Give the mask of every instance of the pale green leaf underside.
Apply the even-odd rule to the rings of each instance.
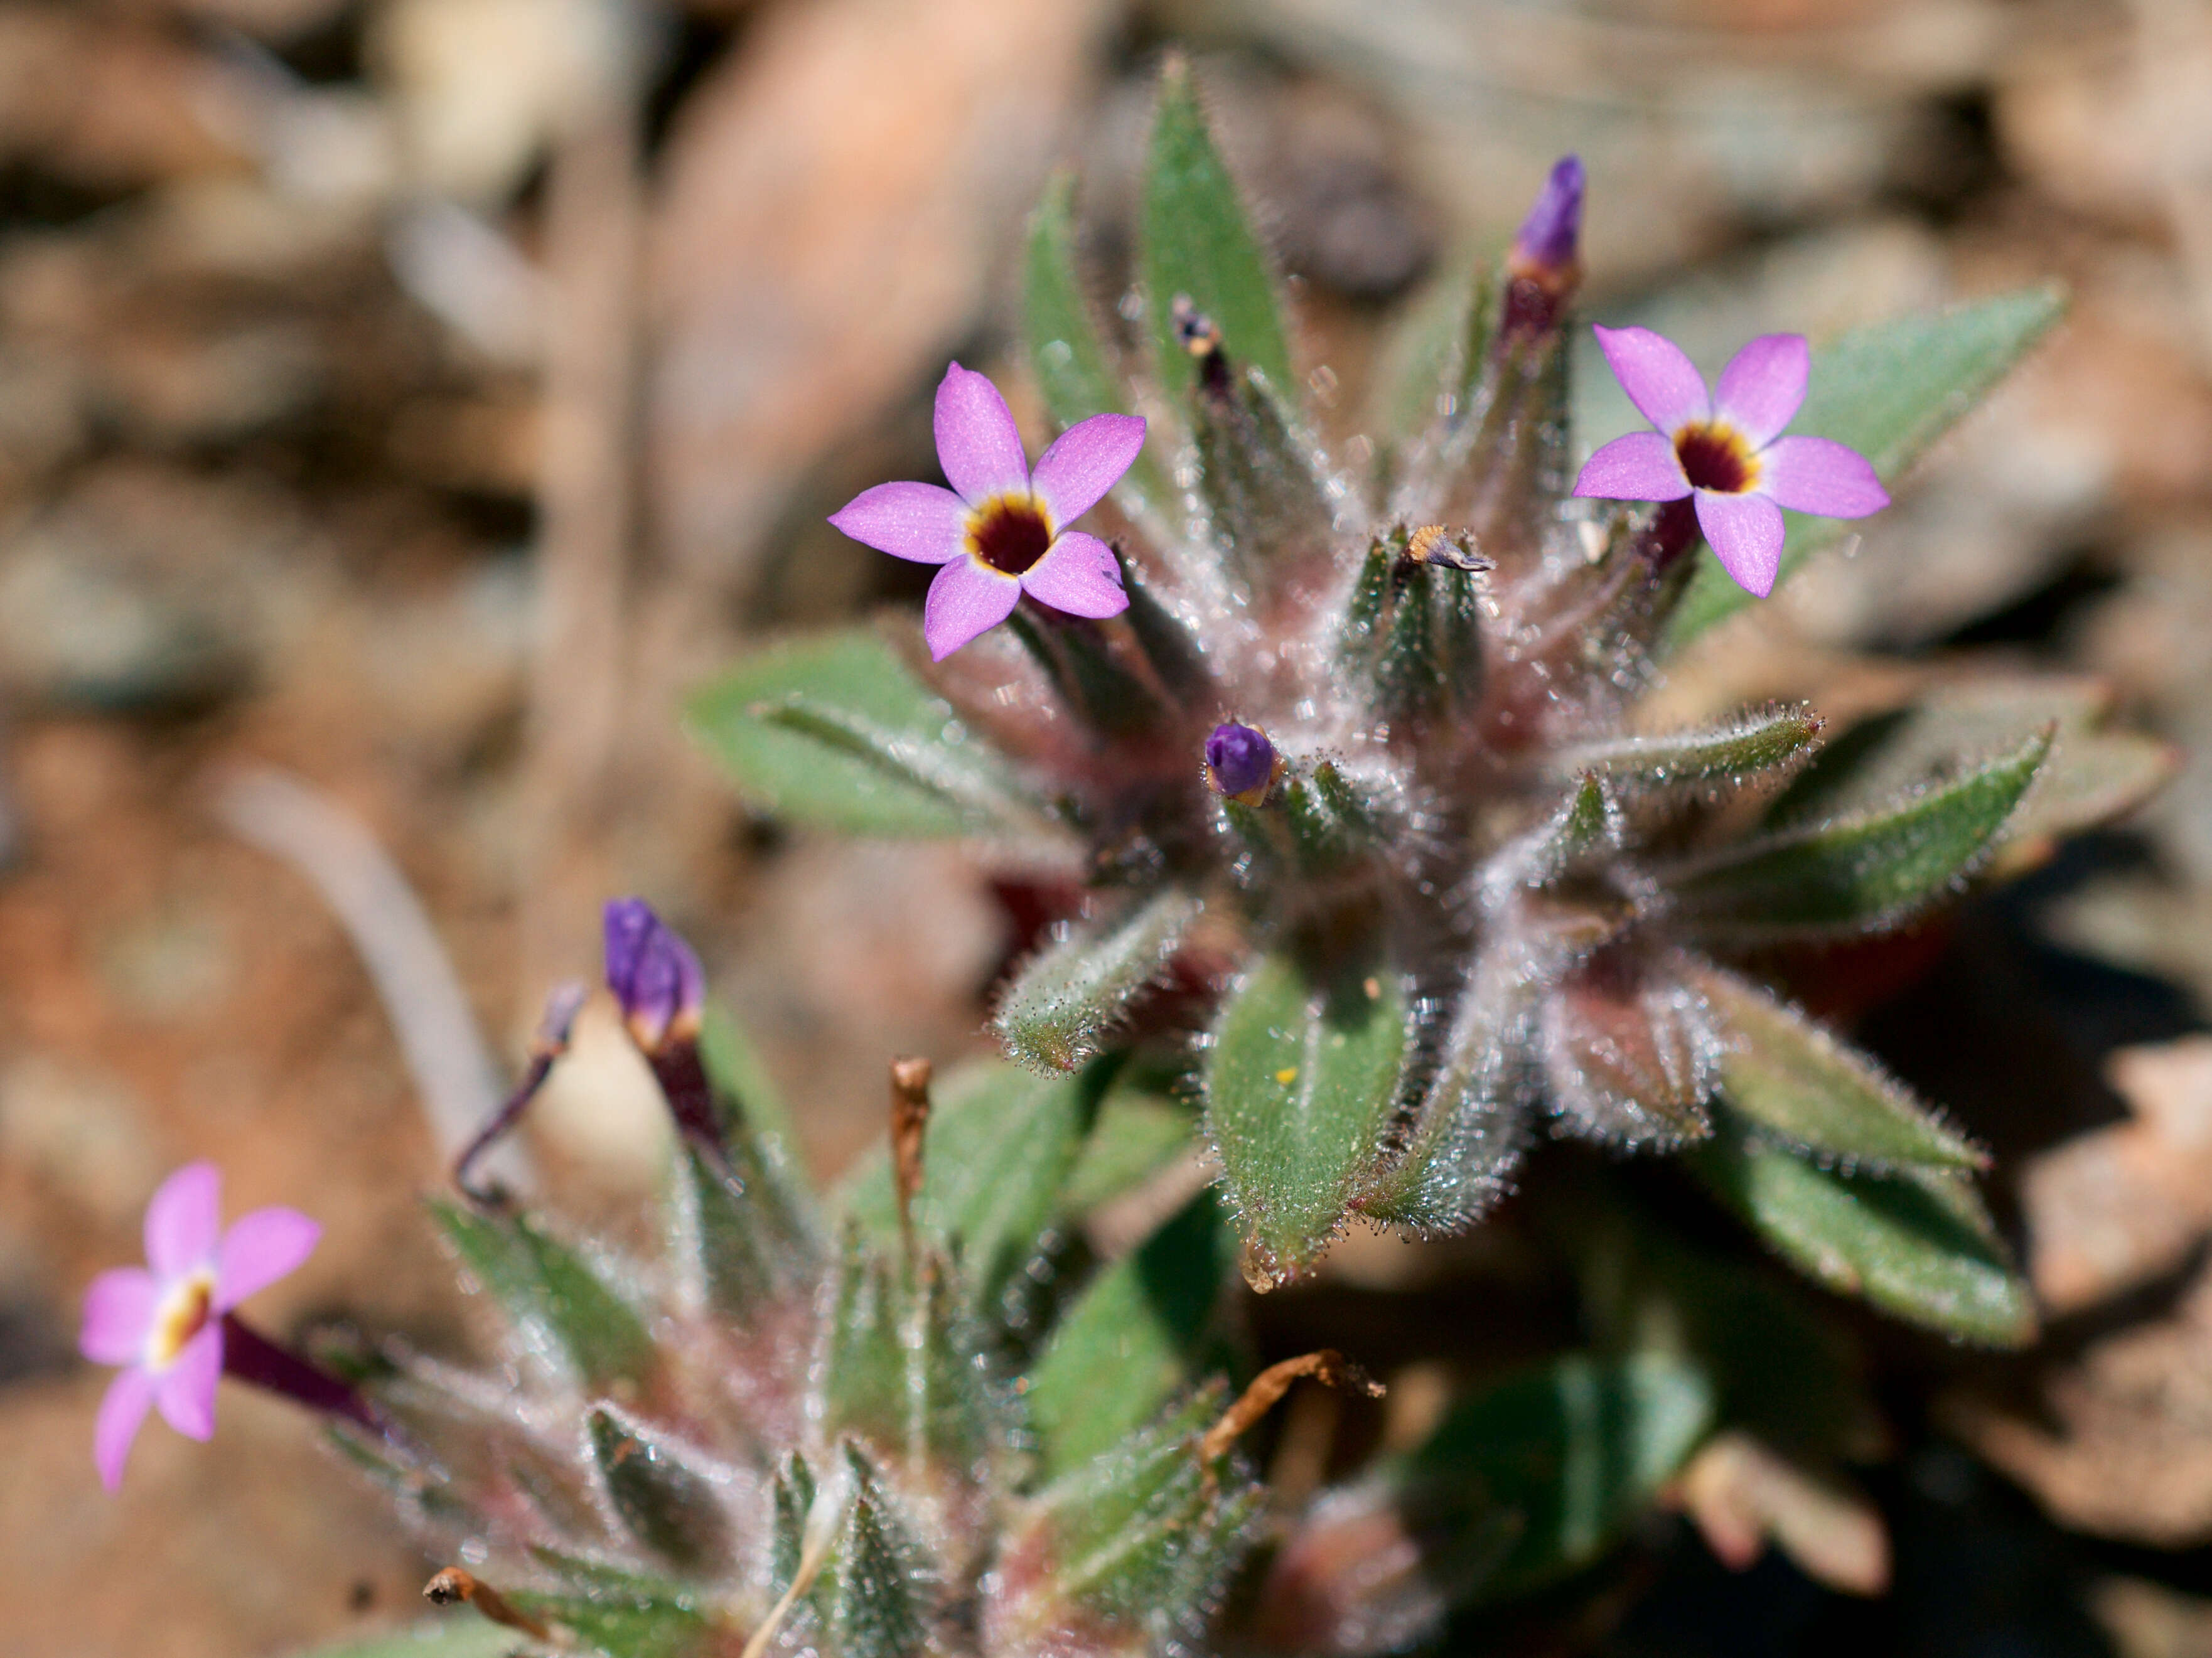
[[[1740,1131],[1722,1133],[1686,1154],[1693,1169],[1780,1254],[1832,1291],[1858,1296],[1893,1315],[1982,1345],[2014,1347],[2032,1340],[2036,1325],[2032,1300],[1966,1177],[1954,1172],[1926,1170],[1889,1175],[1827,1169]]]
[[[858,835],[912,837],[1036,834],[1043,817],[1001,756],[960,723],[949,705],[918,683],[888,643],[865,628],[793,640],[753,653],[690,702],[688,726],[750,797],[770,811],[801,823]]]
[[[1722,1061],[1722,1088],[1732,1107],[1765,1132],[1808,1151],[1875,1166],[1917,1165],[1964,1169],[1979,1169],[1987,1160],[1970,1142],[1936,1119],[1904,1087],[1871,1060],[1765,991],[1728,972],[1706,968],[1696,979],[1733,1045]]]
[[[1838,934],[1892,925],[1941,896],[1981,859],[2025,795],[2050,749],[2050,735],[2038,732],[2012,753],[1890,807],[1778,835],[1753,838],[1667,878],[1686,925],[1705,936],[1741,944],[1797,936]]]
[[[2064,295],[2056,286],[2045,286],[1854,330],[1814,353],[1808,397],[1790,430],[1839,440],[1869,457],[1885,482],[1893,485],[1913,460],[1969,411],[2057,320],[2064,309]],[[1670,625],[1667,643],[1674,649],[1753,601],[1712,559],[1704,559]],[[1813,554],[1852,531],[1850,523],[1791,513],[1779,578],[1784,581]]]

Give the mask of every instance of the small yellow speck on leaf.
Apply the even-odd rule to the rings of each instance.
[[[1287,1085],[1295,1082],[1298,1074],[1298,1069],[1295,1066],[1279,1070],[1275,1074],[1275,1079],[1279,1084]]]

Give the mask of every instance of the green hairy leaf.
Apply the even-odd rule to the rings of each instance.
[[[1224,349],[1233,363],[1258,369],[1285,403],[1296,401],[1288,343],[1269,263],[1250,227],[1239,192],[1218,151],[1187,65],[1175,60],[1164,70],[1146,166],[1139,232],[1139,262],[1154,332],[1158,373],[1164,386],[1179,394],[1194,380],[1193,361],[1176,336],[1171,301],[1182,295],[1220,328]]]
[[[1893,1315],[1961,1339],[1992,1346],[2019,1346],[2033,1339],[2035,1318],[2030,1291],[2013,1266],[1973,1189],[1963,1176],[1946,1170],[1909,1170],[1893,1174],[1827,1169],[1739,1130],[1723,1133],[1686,1154],[1692,1169],[1778,1254],[1832,1290],[1863,1297]]]
[[[2049,751],[2051,738],[2046,730],[2010,753],[1948,783],[1887,808],[1782,835],[1749,839],[1668,878],[1685,923],[1697,932],[1736,943],[1877,929],[1895,923],[1942,896],[1983,857],[2027,791]]]
[[[1696,979],[1733,1043],[1722,1062],[1723,1091],[1729,1105],[1766,1133],[1807,1152],[1882,1169],[1909,1165],[1978,1169],[1988,1160],[1971,1142],[1943,1123],[1879,1066],[1765,991],[1725,971],[1706,968]]]
[[[2048,286],[2017,291],[1936,313],[1910,316],[1855,330],[1814,352],[1808,395],[1791,429],[1832,439],[1867,455],[1885,483],[1892,485],[1922,452],[1975,405],[2058,320],[2066,303],[2060,289]],[[1751,602],[1751,598],[1711,559],[1704,560],[1670,625],[1669,643],[1676,648]],[[1810,556],[1850,531],[1847,522],[1791,515],[1778,578],[1785,581]]]
[[[844,1452],[855,1490],[846,1522],[824,1577],[829,1587],[827,1623],[835,1648],[842,1658],[908,1658],[924,1650],[927,1641],[927,1606],[915,1567],[917,1550],[895,1512],[874,1465],[849,1444]]]
[[[1061,1195],[1097,1110],[1104,1075],[1040,1078],[1011,1065],[983,1060],[950,1074],[938,1084],[925,1142],[925,1180],[913,1207],[917,1231],[941,1242],[957,1241],[976,1308],[991,1308],[1011,1280],[1027,1266],[1060,1211]],[[842,1189],[846,1212],[883,1247],[896,1247],[899,1234],[888,1154],[879,1144],[849,1174]]]
[[[1594,774],[1638,789],[1736,783],[1786,767],[1808,751],[1823,729],[1820,717],[1806,706],[1799,705],[1753,714],[1720,726],[1666,734],[1625,737],[1563,747],[1547,757],[1547,767],[1555,777]]]
[[[1328,985],[1316,988],[1296,960],[1279,954],[1262,958],[1231,996],[1220,1017],[1206,1066],[1206,1126],[1223,1161],[1226,1188],[1243,1218],[1247,1242],[1246,1272],[1257,1284],[1283,1282],[1317,1259],[1340,1229],[1358,1178],[1373,1162],[1395,1105],[1398,1079],[1407,1046],[1407,1011],[1403,987],[1394,974],[1352,970]]]
[[[1163,968],[1204,907],[1195,896],[1178,888],[1165,888],[1103,924],[1077,924],[1065,938],[1048,944],[1025,962],[1000,1000],[992,1026],[1009,1055],[1040,1072],[1067,1072],[1097,1055],[1102,1035]]]
[[[641,1429],[608,1406],[599,1406],[590,1412],[586,1423],[592,1454],[616,1512],[634,1537],[672,1565],[684,1570],[710,1570],[727,1553],[731,1540],[729,1524],[710,1477],[689,1465],[675,1446]]]
[[[2112,702],[2112,692],[2095,680],[2022,675],[1933,686],[1907,708],[1873,714],[1859,721],[1816,758],[1770,809],[1768,824],[1778,829],[1866,809],[1906,792],[1949,780],[1978,757],[2016,744],[2037,731],[2056,726],[2052,749],[2035,789],[2000,835],[2000,847],[2030,851],[2054,838],[2096,826],[2142,803],[2171,776],[2178,760],[2171,745],[2141,733],[2102,729]]]
[[[1232,1253],[1231,1230],[1216,1198],[1204,1191],[1136,1250],[1100,1272],[1065,1313],[1030,1376],[1025,1396],[1044,1475],[1054,1478],[1104,1455],[1145,1424],[1222,1355],[1213,1331]]]
[[[918,685],[893,650],[872,631],[859,629],[787,641],[750,655],[690,704],[690,730],[763,806],[796,821],[856,835],[911,837],[1039,834],[1045,821],[1000,755],[962,726],[948,704]]]
[[[1642,1353],[1617,1360],[1577,1354],[1524,1370],[1456,1404],[1434,1433],[1392,1473],[1413,1514],[1474,1498],[1460,1523],[1510,1527],[1511,1546],[1477,1588],[1477,1599],[1495,1601],[1523,1594],[1595,1560],[1678,1472],[1712,1424],[1711,1387],[1698,1368],[1660,1353]]]
[[[553,1237],[529,1218],[484,1214],[444,1199],[431,1200],[432,1215],[463,1264],[501,1305],[530,1344],[559,1352],[585,1383],[595,1388],[642,1378],[655,1360],[652,1339],[631,1306],[598,1272],[585,1257]]]

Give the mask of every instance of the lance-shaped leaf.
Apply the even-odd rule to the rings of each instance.
[[[1079,1156],[1108,1077],[1105,1072],[1042,1078],[1006,1063],[984,1062],[963,1067],[939,1083],[925,1140],[925,1179],[912,1209],[916,1229],[923,1236],[957,1245],[976,1309],[992,1308],[1010,1282],[1028,1266],[1059,1214],[1062,1191]],[[848,1175],[842,1192],[846,1213],[884,1248],[896,1244],[899,1233],[888,1154],[879,1144]]]
[[[1455,1499],[1463,1505],[1458,1527],[1510,1528],[1511,1544],[1475,1588],[1476,1599],[1489,1602],[1528,1592],[1595,1561],[1651,1503],[1686,1461],[1712,1424],[1711,1385],[1699,1369],[1674,1357],[1648,1351],[1614,1360],[1577,1353],[1518,1372],[1457,1403],[1428,1440],[1390,1471],[1411,1516],[1433,1527]]]
[[[2007,754],[1950,782],[1891,806],[1782,835],[1753,838],[1666,876],[1685,924],[1703,935],[1736,944],[1870,930],[1893,925],[1942,896],[1981,860],[2028,789],[2050,749],[2047,730]]]
[[[771,1496],[769,1587],[771,1594],[780,1595],[788,1588],[796,1576],[804,1556],[805,1521],[817,1496],[817,1483],[811,1466],[803,1455],[795,1451],[788,1453],[775,1474]]]
[[[1029,1531],[1012,1540],[1012,1555],[1039,1562],[1027,1620],[1042,1627],[1098,1620],[1150,1637],[1147,1650],[1159,1650],[1191,1634],[1190,1622],[1206,1608],[1241,1553],[1257,1505],[1257,1489],[1232,1463],[1208,1468],[1200,1464],[1193,1442],[1223,1406],[1219,1392],[1209,1389],[1052,1483],[1036,1499]],[[1087,1615],[1071,1621],[1061,1607]]]
[[[516,1591],[507,1597],[520,1609],[572,1632],[581,1649],[612,1658],[709,1658],[719,1638],[694,1593],[676,1584],[565,1556],[549,1549],[532,1549],[533,1557],[571,1586],[567,1593]]]
[[[1873,1061],[1759,987],[1708,965],[1696,969],[1696,981],[1716,1012],[1729,1046],[1720,1062],[1723,1090],[1730,1107],[1767,1134],[1803,1151],[1878,1169],[1912,1165],[1972,1169],[1985,1166],[1986,1157]]]
[[[1967,1340],[1999,1347],[2025,1345],[2036,1332],[2032,1297],[1966,1177],[1950,1170],[1909,1169],[1893,1174],[1826,1169],[1740,1129],[1725,1130],[1687,1155],[1692,1169],[1778,1253],[1830,1289],[1861,1297],[1893,1315]]]
[[[1585,774],[1547,821],[1524,840],[1516,860],[1524,884],[1533,887],[1549,885],[1582,869],[1592,858],[1619,846],[1623,831],[1620,812],[1599,776]]]
[[[2056,322],[2064,309],[2063,295],[2054,287],[2042,287],[2005,295],[1938,313],[1904,318],[1852,331],[1814,353],[1808,397],[1792,428],[1847,445],[1869,459],[1884,482],[1893,484],[1916,458],[1975,405]],[[1752,601],[1713,561],[1706,560],[1672,620],[1668,643],[1679,647]],[[1850,527],[1841,521],[1792,515],[1782,556],[1780,579],[1785,580],[1814,552],[1833,542]]]
[[[854,834],[903,836],[1039,834],[1044,816],[997,753],[959,721],[949,704],[919,684],[887,643],[866,629],[794,640],[757,652],[691,702],[689,729],[732,774],[743,790],[769,810],[800,822]]]
[[[1212,139],[1187,64],[1177,58],[1164,70],[1146,165],[1140,213],[1139,260],[1154,333],[1158,371],[1163,385],[1176,393],[1191,385],[1196,368],[1176,331],[1171,307],[1179,295],[1216,324],[1230,359],[1262,372],[1279,398],[1294,398],[1289,347],[1269,264],[1250,226],[1239,192]]]
[[[1024,1394],[1044,1475],[1054,1478],[1106,1454],[1154,1417],[1198,1376],[1224,1363],[1229,1353],[1218,1332],[1218,1314],[1232,1254],[1228,1224],[1216,1198],[1203,1192],[1136,1250],[1100,1272],[1062,1316],[1031,1375]]]
[[[921,1567],[921,1551],[891,1502],[876,1467],[858,1448],[848,1443],[842,1448],[854,1489],[845,1523],[824,1572],[826,1621],[834,1649],[843,1658],[913,1658],[927,1647],[931,1607],[929,1582]]]
[[[653,1363],[654,1344],[635,1310],[583,1255],[547,1233],[531,1218],[482,1213],[440,1199],[430,1204],[433,1217],[466,1269],[501,1306],[529,1348],[559,1355],[583,1382],[595,1389],[642,1379]]]
[[[1370,972],[1354,968],[1316,986],[1297,960],[1279,953],[1261,959],[1231,994],[1218,1023],[1206,1067],[1206,1125],[1224,1164],[1224,1183],[1245,1233],[1244,1271],[1256,1288],[1287,1282],[1319,1257],[1341,1227],[1358,1181],[1381,1155],[1408,1044],[1407,1000],[1399,976],[1377,965]]]
[[[1622,737],[1560,748],[1547,757],[1547,767],[1556,777],[1600,776],[1633,790],[1688,787],[1713,789],[1741,785],[1783,771],[1807,755],[1823,728],[1822,717],[1802,704],[1756,712],[1719,725],[1677,732]]]
[[[1036,660],[1068,707],[1096,731],[1122,738],[1157,728],[1165,712],[1133,657],[1141,654],[1141,642],[1096,627],[1060,627],[1018,609],[1009,619],[1010,629]]]
[[[687,1571],[712,1570],[725,1564],[732,1541],[729,1521],[711,1476],[691,1463],[675,1443],[646,1429],[609,1405],[599,1405],[589,1412],[586,1429],[591,1455],[617,1516],[631,1535],[672,1565]]]
[[[1101,412],[1127,413],[1126,392],[1101,335],[1079,271],[1073,175],[1065,170],[1054,174],[1030,223],[1024,264],[1024,331],[1031,367],[1048,413],[1062,430]],[[1139,514],[1166,511],[1175,497],[1149,450],[1141,454],[1115,487],[1115,496]]]
[[[1854,725],[1819,756],[1770,809],[1768,824],[1779,829],[1869,808],[1905,792],[1954,777],[1975,758],[2010,747],[2034,732],[2056,725],[2053,745],[2034,791],[2000,836],[2000,865],[2033,862],[2059,837],[2098,825],[2142,803],[2172,775],[2177,758],[2170,744],[2139,733],[2103,729],[2113,701],[2109,686],[2082,677],[2008,676],[1935,685],[1909,707],[1873,714]]]
[[[859,1224],[848,1221],[813,1370],[815,1399],[808,1406],[831,1433],[849,1431],[865,1435],[889,1455],[902,1453],[907,1447],[911,1416],[906,1349],[908,1297],[902,1268],[871,1248]]]
[[[750,1179],[738,1180],[708,1151],[685,1143],[678,1148],[671,1199],[678,1255],[696,1272],[696,1289],[715,1311],[742,1327],[749,1327],[766,1308],[800,1281],[800,1272],[813,1263],[812,1250],[796,1246],[766,1178],[756,1169]]]
[[[1024,963],[1000,999],[993,1020],[993,1029],[1009,1055],[1037,1072],[1071,1072],[1097,1055],[1102,1038],[1164,966],[1203,908],[1199,899],[1180,889],[1169,886],[1101,924],[1076,924],[1063,938],[1048,944]]]

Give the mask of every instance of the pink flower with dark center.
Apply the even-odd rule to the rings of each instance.
[[[1146,423],[1139,417],[1101,413],[1073,426],[1048,447],[1032,471],[1011,413],[990,380],[953,362],[937,392],[933,427],[939,460],[951,489],[913,481],[882,484],[865,491],[828,520],[853,538],[895,556],[942,566],[927,596],[923,635],[939,661],[1009,616],[1024,592],[1055,610],[1092,619],[1115,616],[1128,606],[1117,559],[1104,541],[1065,527],[1097,503],[1131,466],[1142,447]]]
[[[1781,436],[1804,402],[1809,374],[1809,349],[1803,336],[1777,334],[1753,338],[1726,366],[1713,392],[1680,348],[1649,329],[1594,330],[1620,384],[1656,430],[1620,437],[1599,449],[1583,467],[1573,492],[1578,496],[1668,502],[1694,495],[1698,527],[1729,574],[1754,596],[1766,596],[1777,580],[1785,531],[1781,507],[1842,519],[1861,517],[1887,507],[1890,499],[1868,459],[1840,442],[1813,436]]]
[[[174,1172],[153,1195],[143,1218],[148,1268],[112,1269],[95,1278],[86,1294],[79,1351],[95,1363],[121,1366],[99,1411],[94,1437],[95,1464],[107,1489],[118,1489],[127,1455],[149,1408],[155,1406],[176,1430],[203,1442],[212,1436],[216,1386],[224,1367],[224,1315],[246,1298],[297,1269],[315,1248],[321,1229],[311,1218],[289,1208],[273,1207],[250,1212],[225,1231],[220,1228],[220,1175],[213,1164],[201,1161]]]

